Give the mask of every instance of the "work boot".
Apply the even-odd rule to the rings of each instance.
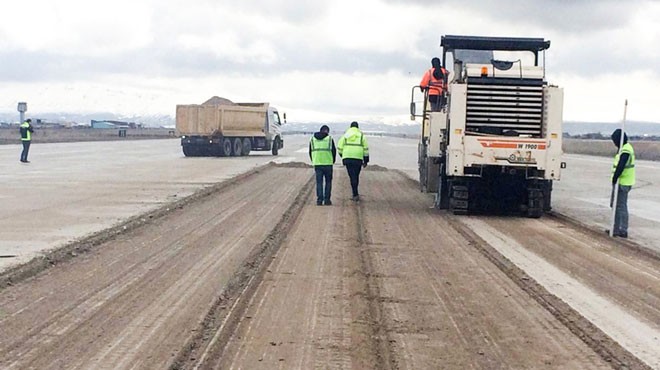
[[[329,206],[333,205],[331,204],[333,203],[329,200],[326,200],[324,203],[324,205]]]
[[[323,204],[324,203],[320,200],[317,200],[316,205],[318,206],[322,206]]]
[[[614,231],[613,236],[615,237],[628,238],[628,236],[627,232],[620,232]],[[607,229],[606,228],[605,233],[609,235],[610,231],[611,230]]]
[[[354,195],[352,198],[352,200],[356,202],[360,201],[360,199],[359,195]]]

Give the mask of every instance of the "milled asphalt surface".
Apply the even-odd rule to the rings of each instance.
[[[36,140],[31,148],[30,164],[19,163],[20,147],[16,145],[0,145],[0,270],[32,258],[41,252],[114,225],[131,216],[137,215],[268,162],[308,161],[307,148],[308,138],[303,136],[286,136],[285,148],[277,158],[267,153],[253,153],[249,157],[231,158],[184,158],[177,139],[122,142],[97,142],[41,144]],[[610,190],[609,177],[611,159],[607,158],[575,155],[564,155],[568,167],[562,174],[562,180],[555,183],[553,198],[554,210],[596,228],[608,229],[611,213],[608,204]],[[630,194],[629,205],[631,215],[629,232],[631,240],[659,251],[660,229],[660,162],[637,161],[637,184]],[[401,170],[413,179],[417,179],[417,140],[397,138],[369,137],[372,164]],[[338,163],[335,170],[343,170]]]
[[[33,143],[30,152],[30,164],[19,163],[20,147],[16,145],[0,146],[0,226],[0,269],[30,260],[41,251],[60,246],[70,241],[117,224],[128,217],[143,213],[165,203],[175,201],[196,191],[271,161],[286,162],[294,159],[285,155],[275,157],[265,152],[237,158],[187,158],[182,155],[178,139],[165,140],[63,143],[45,144]]]

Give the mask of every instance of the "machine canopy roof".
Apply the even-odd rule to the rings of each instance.
[[[538,52],[550,48],[550,41],[539,38],[524,38],[502,37],[463,36],[449,35],[441,37],[441,46],[446,51],[459,49],[466,50],[495,50],[518,51],[525,51]]]

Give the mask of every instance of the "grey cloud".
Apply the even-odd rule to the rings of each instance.
[[[321,71],[347,73],[379,73],[395,69],[406,75],[419,76],[429,65],[431,57],[440,55],[440,38],[442,30],[434,29],[431,24],[420,32],[421,38],[415,40],[416,49],[422,51],[423,57],[414,57],[404,51],[392,51],[386,52],[350,50],[337,48],[311,49],[305,34],[294,33],[283,39],[265,39],[255,31],[247,29],[239,33],[240,45],[258,40],[269,43],[278,55],[273,65],[256,59],[241,63],[220,57],[204,50],[182,50],[173,42],[178,32],[196,32],[212,31],[215,26],[202,24],[185,26],[196,29],[177,30],[177,24],[165,24],[164,14],[158,14],[155,26],[158,31],[150,47],[131,52],[118,53],[108,57],[94,57],[83,55],[60,55],[55,52],[0,51],[0,81],[61,81],[82,80],[102,75],[118,73],[140,75],[146,77],[198,77],[211,74],[274,76],[293,71]],[[508,0],[501,0],[494,5],[473,0],[448,0],[443,6],[462,6],[475,13],[490,14],[498,23],[507,24],[520,18],[530,23],[538,21],[563,31],[543,35],[528,35],[550,38],[554,43],[548,54],[548,63],[554,71],[574,72],[587,76],[645,68],[656,62],[644,57],[624,58],[614,53],[604,39],[602,45],[587,45],[576,50],[570,50],[558,44],[551,38],[567,31],[563,28],[575,26],[567,13],[582,17],[582,23],[610,27],[612,22],[627,22],[626,16],[607,18],[622,8],[617,2],[608,0],[599,2],[597,6],[587,0],[543,2],[544,8],[539,7],[539,2]],[[299,19],[311,19],[312,14],[322,14],[325,5],[293,5],[284,0],[271,1],[247,0],[239,5],[246,9],[253,7],[263,13],[284,16],[294,23]],[[438,0],[405,0],[409,3],[436,5]],[[562,18],[561,22],[553,24],[551,19]],[[640,4],[644,0],[633,0],[630,4]],[[403,2],[403,0],[386,0],[390,2]]]
[[[273,17],[295,22],[304,22],[311,21],[317,18],[325,12],[331,3],[324,1],[309,1],[305,2],[301,1],[279,0],[242,0],[239,5],[250,11],[258,9]]]
[[[551,47],[546,53],[547,63],[549,71],[567,73],[573,73],[585,77],[591,77],[611,73],[624,73],[634,70],[648,70],[657,64],[657,58],[653,58],[650,53],[646,55],[642,55],[638,52],[630,50],[626,52],[628,45],[614,44],[604,36],[599,38],[600,33],[586,35],[581,38],[584,42],[578,43],[562,44],[562,41],[572,39],[558,32],[550,32],[546,34],[531,34],[526,36],[535,37],[543,37],[551,41]],[[440,40],[441,34],[435,29],[429,27],[421,32],[421,37],[416,44],[416,48],[429,56],[424,61],[424,66],[428,66],[431,57],[441,55]],[[660,75],[660,72],[653,70],[654,75]],[[501,36],[511,36],[506,33]]]
[[[243,0],[239,1],[231,0],[199,0],[189,5],[203,8],[210,12],[216,11],[223,12],[227,9],[237,9],[245,14],[255,13],[268,16],[274,19],[281,19],[291,22],[300,22],[311,21],[324,14],[332,3],[331,1],[322,0],[318,0],[306,2],[301,1],[279,0]],[[171,19],[177,17],[177,13],[170,13],[170,9],[166,7],[156,8],[156,21],[161,20],[169,25]],[[240,17],[243,14],[235,14]]]
[[[198,51],[189,51],[183,52],[174,48],[148,48],[136,52],[116,54],[110,57],[65,56],[44,52],[32,52],[22,51],[0,52],[0,63],[4,66],[0,71],[0,81],[62,81],[81,80],[107,74],[133,74],[149,77],[159,76],[168,77],[198,77],[211,74],[253,74],[259,76],[270,76],[295,71],[311,72],[318,71],[349,73],[379,73],[394,69],[405,73],[411,71],[415,73],[427,64],[402,53],[385,53],[330,49],[312,53],[293,45],[284,45],[278,49],[278,61],[274,64],[266,64],[258,60],[239,63],[220,58],[210,52]]]
[[[497,22],[504,21],[516,24],[531,26],[540,26],[546,29],[564,33],[590,31],[588,32],[618,28],[629,23],[634,9],[640,5],[648,2],[651,0],[632,0],[628,1],[612,0],[561,0],[551,1],[507,0],[492,1],[474,0],[448,0],[441,2],[434,0],[384,0],[388,3],[399,3],[423,5],[436,8],[440,5],[445,8],[468,9],[470,13],[475,14],[475,19],[480,18],[476,15],[488,17]]]

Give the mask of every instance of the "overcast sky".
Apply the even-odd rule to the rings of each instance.
[[[660,122],[660,1],[528,0],[330,0],[300,1],[272,0],[116,0],[110,1],[56,0],[1,1],[0,5],[0,112],[15,112],[17,101],[28,101],[29,115],[41,112],[112,112],[120,114],[174,114],[176,104],[200,103],[215,94],[236,101],[268,101],[287,112],[290,121],[370,120],[391,123],[406,123],[411,86],[418,84],[432,57],[440,54],[440,36],[447,34],[497,36],[542,37],[553,42],[546,55],[548,81],[565,88],[565,120],[614,122],[622,119],[624,98],[629,98],[628,119]]]

